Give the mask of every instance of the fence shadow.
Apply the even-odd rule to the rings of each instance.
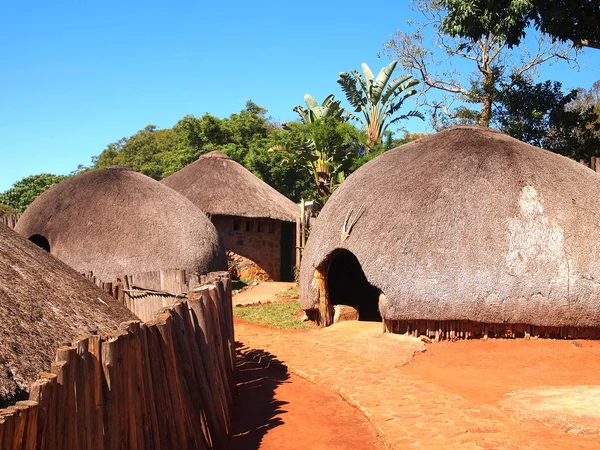
[[[288,382],[289,374],[280,368],[272,366],[272,362],[278,362],[275,356],[263,350],[253,350],[249,352],[236,342],[237,352],[237,371],[235,375],[237,387],[232,425],[232,430],[228,449],[237,450],[247,450],[258,449],[265,434],[270,430],[283,424],[282,415],[287,412],[283,407],[289,402],[275,400],[275,392],[278,386]]]

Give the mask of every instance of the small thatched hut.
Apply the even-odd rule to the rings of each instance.
[[[225,269],[225,256],[220,244],[217,231],[203,212],[184,197],[153,179],[124,167],[112,167],[107,169],[92,171],[68,179],[54,186],[39,197],[28,207],[14,229],[81,273],[92,271],[102,281],[114,281],[120,276],[164,269],[184,269],[201,273]]]
[[[201,156],[198,160],[161,181],[166,185],[187,197],[202,210],[209,214],[221,237],[232,263],[236,266],[239,275],[251,278],[279,280],[293,280],[295,237],[295,222],[299,215],[299,207],[239,164],[220,152],[214,151]]]
[[[36,379],[39,372],[49,370],[57,348],[64,343],[71,342],[74,338],[95,332],[102,333],[116,330],[121,322],[137,319],[129,310],[73,270],[4,225],[0,224],[0,408],[23,398],[30,383]]]
[[[332,305],[343,304],[357,307],[362,318],[384,320],[387,329],[394,332],[425,333],[434,337],[466,337],[482,335],[523,335],[577,336],[595,334],[600,326],[600,176],[577,162],[526,144],[497,131],[476,127],[460,126],[407,144],[383,154],[353,173],[338,189],[324,207],[306,245],[300,275],[302,307],[328,324],[332,321]]]

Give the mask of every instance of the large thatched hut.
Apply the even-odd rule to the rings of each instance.
[[[103,334],[115,330],[121,322],[137,319],[129,310],[70,268],[4,225],[0,224],[0,408],[24,397],[30,383],[36,379],[39,372],[49,370],[57,348],[64,343],[71,342],[74,338],[96,332]]]
[[[360,318],[383,320],[388,331],[444,337],[466,337],[482,335],[524,335],[577,336],[594,334],[600,325],[600,176],[577,162],[523,143],[500,132],[477,127],[461,126],[407,144],[383,154],[353,173],[338,189],[324,207],[312,231],[304,252],[300,278],[302,307],[326,324],[331,323],[333,306],[344,304],[358,308]]]
[[[164,184],[184,195],[205,212],[209,214],[222,239],[231,261],[236,267],[239,275],[251,278],[281,280],[293,280],[295,236],[295,222],[299,215],[299,207],[239,164],[220,152],[214,151],[202,156],[196,161],[177,172],[162,180]]]
[[[102,281],[114,281],[120,276],[164,269],[182,269],[202,273],[225,269],[225,256],[220,244],[217,231],[203,212],[184,197],[153,179],[124,167],[116,167],[88,172],[63,181],[42,194],[25,211],[14,229],[81,273],[91,271]]]

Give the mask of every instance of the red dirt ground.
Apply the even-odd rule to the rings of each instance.
[[[302,378],[279,369],[258,364],[247,358],[238,357],[238,391],[234,413],[232,438],[228,449],[239,450],[264,449],[269,450],[292,449],[332,449],[344,450],[348,449],[383,450],[384,446],[374,430],[362,413],[351,406],[338,396]]]
[[[452,343],[441,342],[427,346],[427,351],[417,354],[411,362],[402,368],[408,372],[419,375],[425,379],[441,386],[471,401],[493,404],[502,399],[505,393],[542,386],[595,385],[600,385],[600,341],[535,339],[529,340],[519,339],[513,340],[491,339],[486,341],[480,340],[459,341]]]

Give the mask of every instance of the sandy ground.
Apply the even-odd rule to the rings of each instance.
[[[346,421],[335,402],[320,402],[321,394],[303,404],[306,399],[288,400],[275,392],[288,395],[285,390],[312,381],[331,393],[336,400],[340,395],[363,412],[381,434],[379,438],[391,448],[458,448],[547,449],[600,448],[600,341],[535,339],[488,339],[428,344],[403,336],[381,334],[381,323],[347,322],[323,329],[297,330],[277,330],[245,323],[236,319],[236,336],[246,350],[263,352],[266,358],[275,358],[304,378],[286,377],[281,385],[271,390],[273,401],[290,401],[270,416],[269,420],[246,425],[248,436],[254,436],[253,446],[238,448],[369,448],[367,444],[346,442],[343,447],[332,447],[352,431],[336,427]],[[306,425],[292,425],[286,420],[287,410],[295,414],[293,405],[312,413],[299,420]],[[315,422],[307,422],[313,417],[319,417]]]
[[[418,375],[474,402],[498,406],[515,420],[534,420],[545,426],[555,428],[571,434],[600,435],[600,341],[539,339],[535,340],[478,340],[435,344],[428,347],[426,353],[418,354],[405,368],[406,372]]]

